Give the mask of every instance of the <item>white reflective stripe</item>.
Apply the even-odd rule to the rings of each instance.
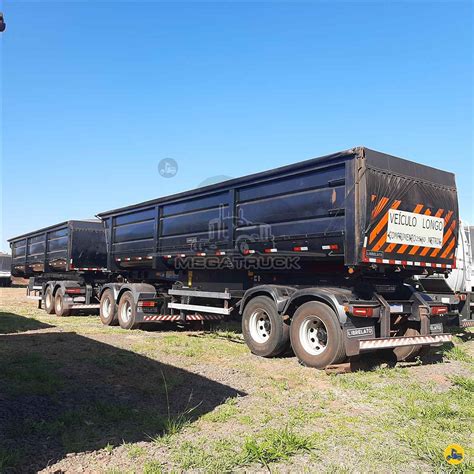
[[[369,258],[369,262],[376,263],[376,259],[374,258]]]
[[[391,262],[387,259],[382,259],[382,263],[387,264],[388,264]]]
[[[359,349],[369,349],[390,348],[417,345],[422,345],[433,344],[451,341],[452,337],[450,334],[442,334],[440,335],[406,337],[382,338],[379,339],[365,340],[359,341]]]
[[[407,265],[409,265],[413,266],[414,262],[412,261],[407,261],[407,263],[406,261]]]
[[[331,245],[323,245],[322,248],[324,250],[329,250],[331,249],[330,246]]]
[[[400,265],[401,265],[401,261],[399,260],[395,260],[395,264]]]

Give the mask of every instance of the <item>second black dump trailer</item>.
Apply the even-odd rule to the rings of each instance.
[[[104,229],[101,220],[94,219],[90,220],[71,220],[16,237],[9,240],[12,251],[12,276],[29,278],[28,298],[37,299],[49,314],[55,313],[59,316],[66,316],[73,310],[90,310],[99,308],[99,296],[101,286],[108,281],[106,246]]]
[[[408,283],[414,275],[450,272],[455,262],[454,254],[458,232],[458,208],[455,182],[453,174],[360,147],[346,151],[166,197],[98,214],[103,224],[107,260],[104,273],[97,274],[94,296],[100,301],[100,317],[104,324],[119,324],[128,330],[144,323],[218,320],[234,316],[241,317],[244,337],[253,353],[267,357],[279,355],[291,348],[304,365],[321,368],[362,352],[384,349],[393,350],[399,360],[407,360],[416,356],[423,346],[443,343],[451,339],[444,329],[445,305],[427,299]]]

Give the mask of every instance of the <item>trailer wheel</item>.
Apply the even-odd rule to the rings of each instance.
[[[421,353],[424,346],[420,345],[416,345],[412,346],[405,346],[397,347],[393,349],[393,353],[394,353],[398,362],[409,362],[414,360]],[[404,327],[399,329],[396,336],[402,336],[411,337],[420,336],[420,332],[416,329],[412,327]]]
[[[264,296],[257,296],[248,303],[243,311],[242,324],[242,329],[245,341],[251,352],[259,356],[266,357],[273,357],[284,353],[289,347],[289,327],[278,312],[274,302],[271,298]]]
[[[105,325],[115,326],[119,324],[117,312],[117,305],[115,301],[114,295],[112,290],[106,289],[103,293],[100,300],[100,318],[101,322]]]
[[[44,298],[45,304],[45,312],[48,314],[54,314],[55,312],[55,304],[52,287],[48,286],[45,292]]]
[[[121,328],[126,329],[135,329],[139,324],[135,322],[136,316],[136,311],[134,299],[132,294],[130,291],[126,291],[122,296],[119,303],[118,308],[118,321]]]
[[[325,304],[319,302],[311,301],[300,306],[295,313],[292,319],[290,330],[291,345],[300,363],[305,366],[322,369],[329,365],[342,362],[346,357],[343,339],[343,334],[337,317],[333,310]]]
[[[70,309],[66,307],[64,300],[64,293],[62,289],[58,289],[55,296],[54,301],[54,306],[55,314],[60,317],[68,316],[70,313]]]

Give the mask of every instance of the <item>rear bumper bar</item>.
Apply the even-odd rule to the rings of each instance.
[[[462,328],[473,327],[474,327],[474,320],[470,319],[472,320],[462,320],[460,321],[460,325]]]
[[[359,347],[360,351],[367,350],[371,350],[400,347],[404,346],[421,345],[441,344],[446,342],[450,342],[452,338],[451,334],[441,334],[435,335],[405,337],[396,337],[360,340],[359,343]]]

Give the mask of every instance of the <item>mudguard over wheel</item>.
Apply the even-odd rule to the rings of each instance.
[[[100,314],[99,312],[101,322],[105,325],[115,326],[119,324],[118,317],[118,310],[113,291],[110,289],[106,289],[101,296],[100,303]]]
[[[47,314],[54,314],[55,312],[55,303],[54,299],[53,290],[51,286],[48,286],[45,292],[44,298],[44,302],[45,302],[44,308]]]
[[[245,341],[252,353],[264,357],[272,357],[277,356],[285,352],[289,347],[289,327],[278,312],[275,304],[273,300],[266,296],[257,296],[248,303],[245,307],[242,318],[242,330]]]
[[[70,310],[66,305],[64,300],[65,298],[64,292],[62,289],[58,289],[55,296],[54,303],[55,314],[60,317],[68,316],[70,314]]]
[[[342,362],[346,356],[344,347],[343,334],[337,317],[333,310],[325,304],[320,302],[311,301],[300,306],[295,313],[292,319],[290,330],[291,345],[295,354],[302,365],[315,368],[322,369],[329,365]]]
[[[119,303],[118,308],[118,321],[121,328],[126,329],[134,329],[139,326],[136,320],[136,311],[135,302],[131,291],[126,291],[122,296]]]

